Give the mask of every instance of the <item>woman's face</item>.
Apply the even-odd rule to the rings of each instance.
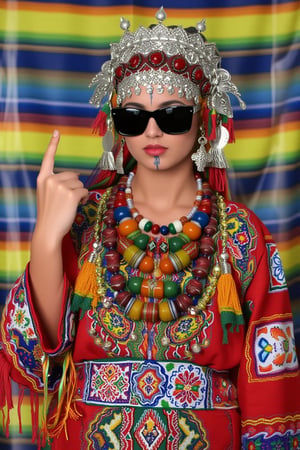
[[[174,135],[168,134],[162,131],[157,124],[154,118],[150,117],[149,121],[145,130],[142,134],[132,137],[125,137],[126,142],[130,152],[139,164],[153,170],[168,170],[184,163],[193,165],[190,157],[197,135],[200,123],[199,113],[193,114],[192,124],[190,130],[183,134]],[[159,94],[154,91],[152,94],[147,93],[146,88],[142,87],[141,95],[137,95],[133,93],[131,97],[124,100],[122,107],[132,107],[152,111],[170,106],[187,106],[194,105],[193,100],[188,100],[184,97],[179,97],[177,93],[169,94],[166,92]]]

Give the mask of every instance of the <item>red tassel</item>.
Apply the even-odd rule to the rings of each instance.
[[[92,130],[94,134],[98,133],[100,136],[104,136],[106,134],[107,128],[107,113],[106,115],[105,111],[101,110],[96,117],[96,118],[92,126]]]
[[[213,190],[218,192],[223,195],[227,198],[228,193],[228,189],[227,176],[226,169],[223,168],[209,167],[209,183],[210,185]]]
[[[226,116],[222,116],[222,125],[228,130],[229,134],[229,138],[228,143],[234,143],[235,141],[234,126],[233,122],[233,118],[227,118]]]
[[[10,411],[13,407],[12,394],[11,382],[10,377],[10,365],[4,355],[0,351],[0,410],[3,416],[3,429],[7,438],[9,435]],[[5,410],[7,410],[7,416],[5,416]]]

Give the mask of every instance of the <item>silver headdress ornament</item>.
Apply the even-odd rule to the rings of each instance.
[[[231,80],[229,72],[220,67],[221,58],[214,43],[207,43],[202,33],[206,28],[205,20],[198,22],[193,32],[188,32],[180,26],[167,27],[162,23],[167,17],[162,7],[155,15],[159,23],[148,28],[141,26],[134,32],[129,32],[130,22],[121,17],[120,27],[125,31],[119,43],[111,43],[111,59],[103,64],[101,70],[92,80],[90,87],[95,87],[94,93],[90,100],[91,104],[102,107],[105,99],[110,100],[115,90],[118,94],[116,103],[121,104],[125,97],[130,97],[132,90],[138,95],[141,86],[145,86],[150,93],[155,85],[158,93],[162,93],[166,89],[171,95],[177,87],[179,94],[198,103],[200,95],[206,98],[208,109],[231,118],[233,117],[229,94],[236,96],[242,109],[245,105],[236,86]]]

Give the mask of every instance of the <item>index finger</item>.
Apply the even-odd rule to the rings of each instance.
[[[54,130],[50,141],[42,161],[40,170],[40,174],[43,174],[48,175],[53,174],[53,173],[55,158],[56,153],[60,137],[60,134],[58,130]]]

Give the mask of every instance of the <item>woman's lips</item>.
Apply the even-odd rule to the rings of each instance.
[[[151,156],[159,156],[164,153],[167,149],[168,148],[163,146],[157,145],[149,145],[145,147],[144,148],[145,153],[146,153]]]

